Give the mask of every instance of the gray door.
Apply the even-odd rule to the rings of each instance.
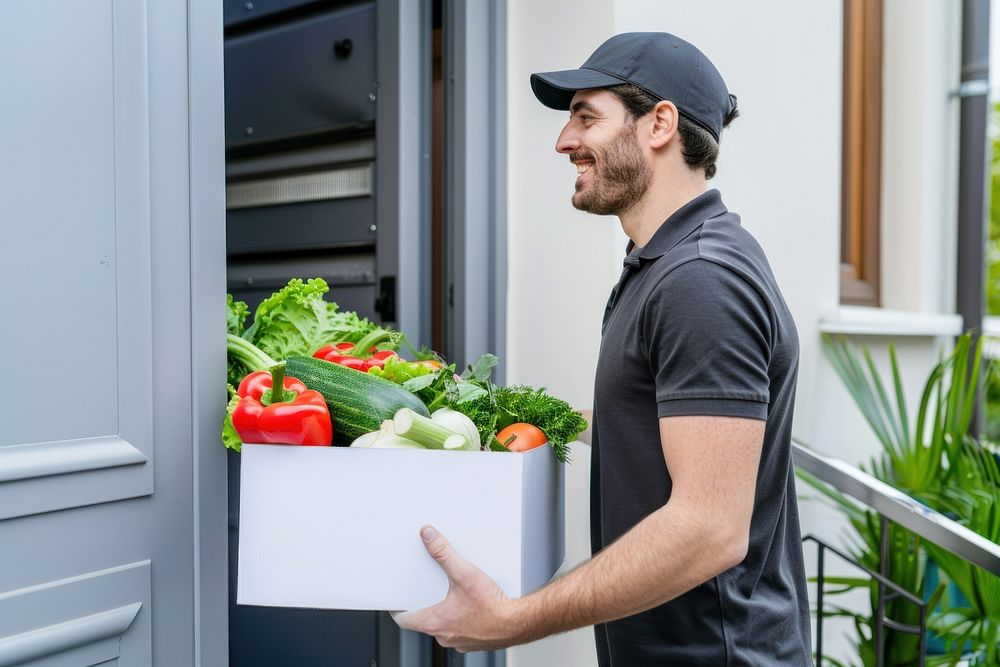
[[[0,347],[4,359],[0,393],[0,665],[226,665],[225,458],[217,437],[224,396],[224,226],[222,128],[221,6],[177,0],[0,0]]]

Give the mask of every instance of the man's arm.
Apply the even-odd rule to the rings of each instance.
[[[450,592],[444,601],[427,609],[397,616],[401,626],[435,635],[441,643],[467,652],[524,643],[552,634],[632,615],[666,602],[741,562],[746,553],[764,430],[764,421],[723,417],[672,417],[660,419],[661,443],[673,486],[669,501],[591,559],[532,595],[509,601],[485,574],[459,557],[440,534],[427,541],[427,548],[449,574]]]
[[[741,562],[746,554],[764,426],[764,421],[717,417],[674,417],[660,419],[661,442],[673,485],[670,500],[589,561],[537,593],[519,600],[517,619],[527,641],[569,629],[622,618],[644,611],[670,600]]]

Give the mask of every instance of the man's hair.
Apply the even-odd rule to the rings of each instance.
[[[682,151],[686,164],[693,169],[702,168],[707,179],[711,179],[716,173],[716,162],[720,146],[711,133],[695,123],[682,114],[679,116],[678,131],[681,137]],[[632,84],[623,84],[606,89],[621,100],[633,121],[649,113],[660,100],[641,88]],[[727,127],[740,114],[735,105],[723,121],[723,128]]]

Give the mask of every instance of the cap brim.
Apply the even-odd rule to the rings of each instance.
[[[594,70],[582,68],[578,69],[532,74],[530,78],[531,87],[536,97],[543,105],[556,110],[569,110],[572,99],[578,90],[610,87],[626,83],[623,79]]]

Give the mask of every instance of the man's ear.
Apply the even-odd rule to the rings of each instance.
[[[657,103],[652,111],[653,115],[653,122],[650,133],[650,146],[655,149],[662,148],[678,133],[679,113],[676,107],[672,102],[664,100]]]

